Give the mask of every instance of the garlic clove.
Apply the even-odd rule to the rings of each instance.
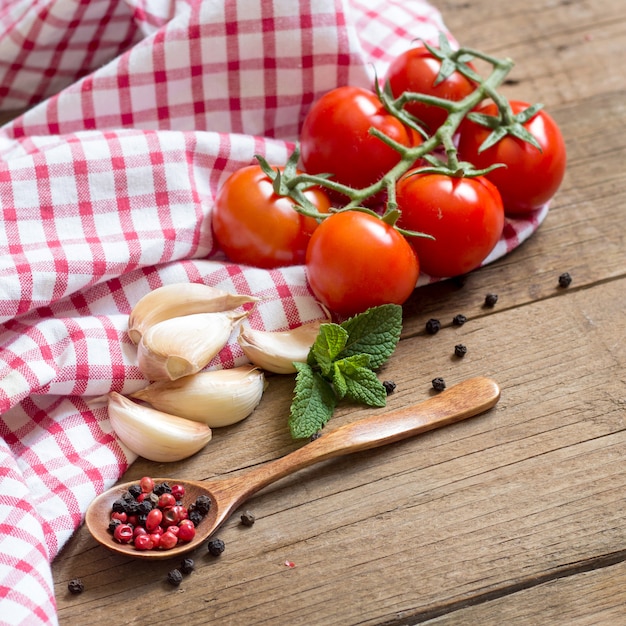
[[[223,290],[203,284],[195,283],[175,283],[162,286],[144,295],[133,308],[129,317],[129,328],[128,333],[133,343],[139,344],[142,335],[149,327],[167,319],[199,313],[208,313],[232,310],[245,304],[258,302],[258,298],[243,294],[233,294]]]
[[[151,461],[160,462],[169,462],[182,460],[198,452],[211,440],[212,430],[205,424],[171,415],[134,402],[116,392],[110,392],[108,398],[108,414],[113,429],[123,444],[136,454]]]
[[[327,322],[323,320],[317,320],[286,331],[262,331],[242,327],[237,340],[248,359],[255,365],[267,371],[280,374],[290,374],[296,371],[293,362],[306,362],[309,352],[319,333],[320,325]]]
[[[173,380],[199,372],[215,357],[226,344],[232,332],[239,322],[249,314],[244,311],[227,311],[223,312],[191,314],[162,321],[148,328],[139,342],[137,354],[139,369],[148,380]]]
[[[213,428],[231,425],[248,417],[260,402],[265,386],[265,379],[263,370],[247,365],[236,368],[203,372],[171,381],[157,381],[132,394],[131,397],[146,401],[156,409],[175,415],[204,423]]]

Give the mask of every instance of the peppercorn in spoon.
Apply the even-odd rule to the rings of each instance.
[[[476,377],[462,382],[420,403],[390,412],[372,416],[350,423],[328,432],[285,456],[233,477],[206,481],[177,480],[171,481],[184,487],[187,499],[192,503],[201,495],[210,498],[208,512],[197,525],[194,538],[190,542],[181,543],[170,549],[138,550],[131,544],[117,542],[108,529],[112,506],[136,481],[115,486],[97,497],[89,506],[85,520],[88,530],[97,541],[112,550],[130,557],[145,559],[165,559],[179,556],[197,547],[214,533],[243,502],[263,488],[299,470],[327,459],[385,445],[475,416],[493,407],[499,401],[500,389],[496,382],[486,377]],[[154,478],[156,483],[171,479]]]

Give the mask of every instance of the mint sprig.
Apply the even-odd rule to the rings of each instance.
[[[297,371],[294,395],[290,411],[289,424],[291,434],[294,439],[309,438],[320,430],[332,416],[339,401],[344,399],[354,402],[376,407],[385,407],[387,394],[384,386],[375,373],[388,359],[394,351],[399,340],[402,327],[402,307],[393,303],[371,308],[339,324],[331,323],[322,324],[318,335],[308,355],[307,363],[294,363]]]

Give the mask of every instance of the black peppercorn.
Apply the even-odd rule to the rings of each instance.
[[[204,515],[199,511],[195,508],[188,510],[188,519],[197,527],[203,519]]]
[[[385,389],[387,395],[389,395],[394,392],[396,388],[396,384],[395,382],[386,380],[382,383]]]
[[[454,349],[455,355],[458,357],[464,357],[467,352],[467,347],[463,344],[457,344]]]
[[[213,539],[208,542],[208,552],[213,556],[219,556],[225,551],[225,546],[224,542],[220,539]]]
[[[183,575],[179,569],[174,569],[169,571],[167,575],[167,580],[171,585],[175,586],[179,586],[183,579]]]
[[[485,300],[485,306],[490,308],[494,307],[498,300],[498,298],[497,294],[490,293],[486,295]]]
[[[189,558],[186,558],[182,560],[182,561],[179,568],[180,572],[186,575],[190,574],[193,570],[194,570],[195,566],[193,559]]]
[[[249,511],[245,511],[241,516],[241,521],[242,525],[249,527],[253,525],[255,522],[255,517],[253,513]]]
[[[82,593],[84,590],[84,586],[83,582],[79,579],[74,579],[69,581],[68,588],[69,592],[76,595]]]
[[[436,334],[441,328],[441,324],[439,320],[432,318],[427,321],[426,325],[426,329],[427,333],[432,334]]]
[[[127,503],[124,499],[121,498],[116,500],[112,503],[111,511],[115,513],[121,513],[126,511]]]
[[[127,493],[132,499],[136,499],[142,492],[141,486],[139,484],[135,484],[130,487],[129,488]]]
[[[108,525],[108,531],[112,533],[116,532],[115,531],[115,528],[123,522],[119,519],[111,519]]]
[[[446,385],[444,379],[440,377],[437,377],[432,380],[432,387],[437,391],[443,391],[446,387]]]
[[[317,431],[310,437],[310,441],[314,441],[322,436],[322,435],[321,431]]]
[[[196,498],[195,505],[195,509],[199,511],[202,515],[206,515],[209,512],[211,504],[211,498],[207,495],[201,495]]]
[[[462,314],[457,314],[453,319],[452,321],[453,325],[458,326],[462,326],[467,320],[466,316]]]
[[[157,494],[157,496],[166,493],[171,493],[171,487],[168,482],[164,482],[154,485],[153,489],[153,493]]]
[[[571,275],[567,272],[565,272],[560,275],[558,279],[558,283],[561,288],[565,288],[570,286],[572,279]]]

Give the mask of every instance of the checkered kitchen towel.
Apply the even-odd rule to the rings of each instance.
[[[208,222],[214,194],[229,173],[252,162],[258,152],[277,165],[284,162],[293,148],[303,117],[313,100],[342,83],[370,87],[375,72],[383,76],[387,63],[419,36],[434,43],[444,26],[437,10],[422,0],[223,0],[0,0],[0,111],[29,108],[28,112],[0,129],[0,616],[12,624],[53,624],[57,622],[50,563],[81,522],[86,507],[96,495],[117,481],[135,457],[115,439],[104,408],[89,401],[111,390],[130,392],[145,384],[135,364],[135,351],[125,334],[130,307],[146,292],[168,282],[195,281],[264,298],[249,321],[258,328],[281,329],[321,317],[322,313],[308,290],[302,266],[267,271],[228,264],[215,249]],[[546,213],[529,221],[511,222],[490,260],[508,252],[534,231]],[[231,367],[246,361],[235,343],[230,343],[211,366]]]

